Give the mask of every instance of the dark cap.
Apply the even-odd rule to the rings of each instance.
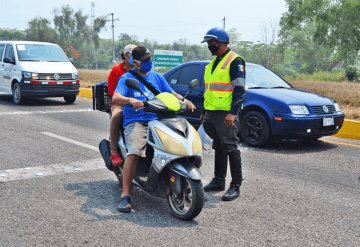
[[[145,60],[151,57],[151,53],[150,52],[146,47],[142,46],[137,46],[132,50],[132,54],[133,60],[135,60],[140,61],[140,62]]]

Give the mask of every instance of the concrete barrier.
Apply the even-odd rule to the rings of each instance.
[[[345,120],[342,127],[338,133],[335,136],[343,138],[354,139],[360,140],[360,121],[345,119]]]
[[[343,138],[354,139],[360,140],[360,121],[351,120],[345,119],[342,127],[338,133],[335,136]],[[86,88],[80,88],[80,91],[79,96],[81,97],[88,98],[92,99],[92,89]]]
[[[90,88],[80,88],[79,96],[84,98],[88,98],[92,99],[92,89]]]

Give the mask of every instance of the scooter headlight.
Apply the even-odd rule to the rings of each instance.
[[[201,152],[202,150],[202,142],[200,136],[197,131],[196,131],[194,127],[191,126],[192,130],[193,128],[194,138],[192,146],[193,154],[197,154]]]
[[[164,132],[157,128],[154,128],[164,148],[166,152],[176,155],[181,156],[185,156],[189,155],[187,150],[185,146],[179,141],[171,137]]]

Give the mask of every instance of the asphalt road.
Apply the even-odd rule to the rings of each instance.
[[[133,192],[134,213],[121,215],[116,209],[119,202],[120,187],[114,175],[106,169],[97,150],[97,145],[100,140],[108,137],[108,114],[92,111],[91,101],[79,98],[74,105],[66,105],[61,98],[31,101],[27,106],[14,106],[9,97],[0,94],[0,246],[360,246],[360,142],[328,137],[309,145],[296,142],[281,142],[264,149],[256,149],[242,146],[244,180],[240,198],[231,202],[221,202],[222,193],[207,194],[204,209],[194,221],[183,222],[171,216],[165,200],[154,197],[136,188]],[[204,185],[212,178],[213,166],[213,151],[204,151],[203,180]]]

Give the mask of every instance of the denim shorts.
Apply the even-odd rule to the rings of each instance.
[[[127,150],[127,155],[135,154],[136,155],[143,157],[145,157],[146,151],[147,142],[146,141],[148,128],[146,123],[134,122],[125,126],[124,131],[126,145],[128,152]]]

